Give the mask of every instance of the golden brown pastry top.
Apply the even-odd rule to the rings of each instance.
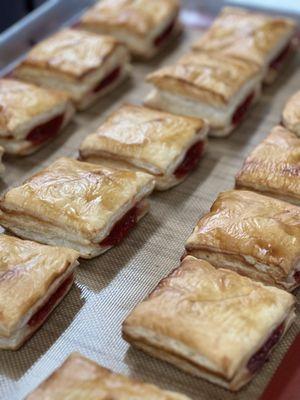
[[[300,91],[298,91],[289,99],[284,108],[282,117],[282,121],[285,126],[293,132],[295,132],[299,137],[300,135]]]
[[[56,107],[67,102],[67,95],[63,93],[55,91],[43,89],[34,85],[11,79],[0,79],[0,131],[4,131],[5,133],[9,134],[19,128],[28,123],[34,118],[52,111]]]
[[[281,324],[288,315],[293,307],[295,301],[294,296],[280,289],[266,286],[226,269],[216,269],[208,262],[187,256],[182,262],[179,268],[175,269],[167,278],[163,279],[148,299],[138,305],[124,322],[123,328],[125,332],[145,332],[146,341],[149,333],[149,341],[154,337],[159,348],[163,337],[173,341],[173,349],[169,348],[171,352],[183,352],[188,358],[198,360],[201,356],[201,364],[205,367],[220,374],[230,380],[237,371],[261,346],[277,326]],[[139,337],[140,342],[144,340]]]
[[[128,31],[140,36],[147,36],[161,24],[163,24],[168,18],[176,15],[179,10],[179,0],[103,0],[98,2],[97,2],[95,6],[90,8],[82,17],[81,22],[84,25],[95,25],[112,32],[117,29]]]
[[[259,190],[266,190],[282,196],[290,196],[300,200],[300,138],[296,137],[293,133],[281,126],[275,126],[266,139],[254,149],[252,153],[247,157],[241,170],[236,177],[236,185],[239,187],[253,187]]]
[[[250,11],[245,9],[229,7],[225,7],[221,12],[212,25],[193,46],[193,49],[226,54],[240,58],[253,61],[263,66],[265,63],[270,61],[269,56],[285,36],[291,35],[295,29],[295,21],[287,18],[271,16]]]
[[[3,197],[0,203],[0,209],[4,212],[11,212],[26,216],[30,216],[37,219],[41,225],[46,222],[59,227],[68,232],[76,233],[88,239],[92,239],[111,222],[112,218],[127,204],[134,206],[136,197],[146,186],[150,188],[154,186],[153,178],[149,175],[141,172],[134,172],[119,170],[115,170],[66,158],[60,158],[48,167],[27,180],[24,184],[8,191]]]
[[[163,67],[147,76],[147,81],[160,89],[189,98],[202,101],[215,106],[226,106],[248,80],[261,73],[259,68],[254,64],[223,55],[217,54],[211,54],[203,52],[186,54],[178,63],[170,66]]]
[[[99,35],[81,30],[71,29],[67,28],[53,35],[34,46],[20,66],[37,68],[50,71],[77,79],[83,78],[88,74],[100,68],[109,56],[111,56],[118,46],[122,46],[117,40],[112,37]]]
[[[83,356],[78,353],[72,353],[66,360],[58,370],[57,370],[32,393],[25,399],[30,400],[121,400],[189,400],[186,396],[174,392],[164,391],[153,385],[142,383],[111,371],[105,368]]]
[[[154,110],[148,108],[130,104],[125,104],[117,110],[98,128],[96,132],[86,137],[81,146],[80,151],[83,157],[102,155],[127,161],[134,164],[136,159],[139,165],[151,165],[158,169],[158,173],[164,173],[170,165],[176,161],[197,137],[204,139],[206,127],[203,120],[178,116],[171,114]]]
[[[186,242],[186,250],[201,249],[242,256],[252,264],[257,262],[278,267],[285,276],[293,269],[299,261],[300,253],[300,208],[282,201],[258,194],[254,192],[239,190],[231,190],[220,194],[212,206],[209,213],[203,216],[197,224],[192,234]]]
[[[13,237],[1,234],[0,237],[0,332],[2,336],[8,336],[16,327],[19,322],[36,303],[46,295],[51,284],[65,272],[71,264],[75,262],[79,256],[77,252],[73,250],[65,248],[42,245],[31,241],[26,241]]]

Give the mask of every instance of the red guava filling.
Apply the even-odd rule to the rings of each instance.
[[[291,42],[289,42],[275,58],[270,62],[269,67],[269,68],[277,70],[280,68],[284,61],[287,57],[290,51],[291,47]]]
[[[50,297],[47,302],[43,305],[41,307],[31,318],[28,322],[27,324],[31,327],[35,327],[41,324],[47,317],[53,309],[59,300],[61,300],[64,296],[68,290],[72,282],[73,282],[74,275],[73,273],[65,279],[57,289]]]
[[[193,170],[195,169],[203,153],[204,147],[204,143],[203,141],[199,141],[192,146],[190,148],[186,153],[186,154],[182,162],[177,168],[174,172],[175,177],[179,179],[185,176]]]
[[[133,207],[117,222],[115,224],[109,234],[104,240],[100,242],[100,245],[104,247],[109,246],[114,246],[120,243],[126,235],[128,235],[129,231],[133,229],[137,222],[140,212],[138,203]]]
[[[62,126],[64,119],[64,114],[61,114],[57,116],[48,121],[37,126],[30,131],[27,135],[26,139],[36,145],[38,145],[56,136]]]
[[[121,72],[121,68],[122,67],[118,66],[105,76],[96,86],[93,90],[94,94],[95,93],[99,92],[110,85],[119,78]]]
[[[160,34],[155,38],[153,42],[154,46],[158,47],[162,45],[170,36],[175,26],[176,20],[176,18],[174,18]]]
[[[280,339],[283,333],[285,328],[285,324],[283,323],[277,327],[272,333],[265,343],[263,345],[250,359],[247,364],[247,369],[253,374],[263,366],[268,359],[268,356],[271,350],[277,343]]]
[[[299,285],[300,283],[300,271],[296,271],[294,274],[294,276],[293,276],[295,280]]]
[[[239,124],[244,117],[245,115],[252,103],[254,98],[254,92],[251,92],[245,99],[237,108],[235,112],[232,117],[232,125],[235,126]]]

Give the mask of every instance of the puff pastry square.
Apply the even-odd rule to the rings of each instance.
[[[74,282],[74,269],[78,264],[77,260],[80,255],[75,251],[67,248],[47,246],[1,234],[0,240],[0,349],[17,350],[44,322],[48,316],[68,292]]]
[[[75,249],[85,258],[94,257],[104,252],[121,241],[124,237],[147,212],[149,207],[146,198],[152,191],[154,187],[154,178],[146,173],[112,169],[67,158],[61,158],[29,179],[22,185],[8,191],[0,201],[0,224],[21,237],[52,245],[60,245]]]
[[[132,54],[145,58],[149,58],[156,54],[174,35],[180,31],[180,26],[178,22],[179,0],[103,0],[98,2],[83,15],[80,22],[79,27],[99,34],[109,34],[126,44]]]
[[[241,170],[236,177],[236,187],[240,189],[248,189],[257,191],[267,195],[287,201],[300,206],[300,139],[291,132],[281,126],[275,126],[266,139],[254,149],[252,153],[247,157]]]
[[[156,357],[169,362],[189,373],[206,379],[233,391],[237,390],[247,383],[263,365],[277,343],[288,329],[294,318],[294,310],[295,298],[289,293],[278,288],[266,286],[226,269],[216,269],[208,262],[189,256],[168,277],[162,280],[148,298],[138,305],[123,323],[123,335],[125,339],[138,348]]]
[[[87,400],[188,400],[188,397],[178,393],[162,390],[155,386],[150,384],[142,383],[122,375],[113,372],[103,367],[91,360],[78,353],[72,353],[58,369],[33,392],[26,397],[26,400],[75,400],[83,399]]]
[[[141,170],[154,176],[157,190],[165,190],[179,183],[186,177],[188,173],[196,167],[203,153],[206,143],[207,126],[202,120],[174,115],[131,104],[125,104],[117,110],[92,134],[87,136],[80,147],[80,155],[82,160],[108,165],[119,168]]]
[[[101,36],[89,32],[67,28],[57,33],[38,44],[28,53],[26,57],[14,71],[14,76],[23,80],[31,82],[47,88],[52,88],[64,91],[70,95],[77,109],[81,110],[86,108],[99,98],[107,93],[117,86],[124,78],[127,75],[129,67],[129,55],[125,46],[112,37],[108,36]]]
[[[60,131],[70,120],[73,117],[74,111],[72,104],[67,95],[61,92],[40,88],[34,85],[11,79],[0,79],[0,145],[4,148],[6,153],[16,155],[27,155],[35,151],[57,135]]]
[[[151,107],[187,116],[205,118],[211,126],[210,135],[215,136],[226,136],[238,125],[251,105],[260,94],[261,84],[261,70],[255,64],[236,59],[228,56],[199,52],[186,55],[176,64],[162,68],[149,75],[146,80],[155,87],[146,99],[145,104]]]
[[[282,118],[282,122],[285,127],[296,134],[298,136],[300,136],[300,91],[298,91],[289,99],[284,108]]]
[[[264,78],[266,83],[270,83],[274,80],[287,57],[292,46],[292,39],[295,32],[296,24],[294,20],[282,17],[263,14],[240,8],[228,7],[224,7],[220,14],[216,19],[213,24],[192,47],[197,50],[227,54],[247,61],[254,62],[261,66],[264,70]]]
[[[209,213],[205,215],[200,219],[186,243],[186,253],[193,256],[207,260],[216,267],[222,267],[231,269],[237,272],[268,284],[291,290],[300,285],[300,208],[294,205],[253,192],[241,190],[233,190],[220,194],[212,206]]]

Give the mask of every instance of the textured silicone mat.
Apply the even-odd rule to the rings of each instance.
[[[278,122],[283,105],[290,95],[299,87],[300,77],[299,64],[300,56],[299,52],[291,60],[275,84],[265,90],[258,104],[253,108],[244,122],[227,140],[211,140],[208,151],[198,168],[183,184],[167,192],[156,193],[151,197],[152,210],[120,246],[93,260],[82,262],[78,272],[75,286],[43,326],[23,348],[16,352],[0,351],[0,400],[20,400],[47,376],[73,351],[79,351],[115,371],[134,376],[169,389],[181,391],[196,400],[255,400],[260,396],[286,351],[300,329],[300,315],[285,338],[278,346],[271,359],[252,382],[236,395],[211,384],[183,373],[166,363],[159,361],[131,348],[121,337],[121,323],[130,310],[150,292],[161,279],[177,266],[186,239],[200,215],[207,211],[219,192],[233,187],[235,173],[240,167],[244,158],[269,132],[270,128]],[[132,77],[121,88],[98,103],[87,112],[78,114],[69,128],[56,140],[35,155],[19,160],[11,159],[6,162],[7,170],[0,189],[4,190],[61,156],[76,156],[78,147],[83,138],[101,122],[107,114],[118,107],[123,101],[140,103],[149,89],[143,81],[145,74],[175,59],[188,50],[190,42],[201,34],[199,30],[186,28],[183,36],[164,53],[148,64],[134,63]]]

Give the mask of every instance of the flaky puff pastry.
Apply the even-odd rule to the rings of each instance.
[[[99,1],[84,14],[80,21],[79,27],[89,30],[96,33],[107,34],[111,34],[119,40],[125,43],[133,54],[147,58],[152,57],[159,49],[173,34],[179,31],[179,26],[177,19],[179,8],[179,0],[103,0]]]
[[[247,61],[254,62],[264,68],[265,72],[265,80],[270,83],[273,81],[288,49],[289,44],[295,31],[296,23],[292,19],[253,12],[242,8],[224,7],[221,12],[212,25],[193,46],[193,49],[197,50],[227,54]]]
[[[192,235],[188,238],[185,246],[187,254],[207,260],[216,267],[229,268],[262,282],[292,290],[300,284],[299,274],[300,266],[300,208],[294,205],[253,192],[240,190],[234,190],[221,193],[211,207],[210,212],[201,218],[194,229]]]
[[[150,175],[140,172],[117,170],[82,162],[67,158],[60,158],[48,167],[27,180],[24,184],[8,191],[0,201],[0,223],[18,236],[53,245],[62,245],[79,251],[82,257],[93,257],[102,253],[112,246],[102,244],[103,240],[107,238],[117,223],[131,210],[135,208],[135,215],[130,217],[131,223],[136,222],[148,211],[148,204],[146,198],[154,188],[154,180]]]
[[[51,247],[1,234],[0,239],[0,348],[9,349],[17,349],[36,331],[70,288],[74,279],[74,269],[77,264],[78,253],[70,249],[59,247]],[[47,308],[47,313],[43,312],[40,316],[35,315],[48,301],[59,288],[60,294],[51,300],[51,304]],[[64,284],[64,288],[60,288],[60,284]]]
[[[111,115],[107,119],[94,133],[87,136],[81,145],[80,150],[81,159],[101,164],[106,162],[115,167],[139,169],[153,175],[156,181],[156,188],[162,190],[167,189],[181,182],[187,176],[177,176],[176,172],[188,156],[188,150],[197,144],[202,144],[201,154],[204,149],[208,127],[202,120],[178,116],[131,104],[124,104]]]
[[[69,94],[78,109],[83,109],[90,105],[90,103],[111,89],[124,78],[128,71],[129,56],[126,47],[111,36],[97,35],[89,32],[67,28],[62,30],[39,43],[35,46],[31,50],[12,74],[16,77],[49,88],[63,90]]]
[[[26,397],[26,400],[80,400],[142,400],[188,400],[187,397],[178,393],[162,390],[155,386],[150,384],[142,383],[122,375],[113,372],[103,367],[91,360],[78,353],[72,353],[58,369],[33,392]]]
[[[240,189],[251,189],[295,204],[300,206],[300,139],[291,132],[281,126],[276,126],[262,143],[258,145],[246,159],[242,168],[236,176],[236,187]]]
[[[294,318],[295,297],[285,291],[272,287],[266,286],[226,269],[216,269],[208,262],[188,256],[182,262],[167,278],[163,279],[149,297],[135,308],[123,323],[123,337],[138,348],[154,356],[171,363],[185,371],[234,391],[239,389],[248,382],[267,359],[270,352],[276,343],[289,327]]]
[[[285,127],[296,134],[298,136],[300,136],[300,91],[298,91],[289,99],[284,108],[282,116],[282,122]]]
[[[197,52],[188,54],[183,57],[175,64],[164,67],[147,76],[147,81],[153,85],[154,89],[146,99],[145,104],[152,107],[179,114],[195,117],[205,118],[211,126],[210,134],[214,136],[223,136],[229,133],[241,119],[239,114],[236,118],[236,112],[244,113],[260,94],[261,84],[261,69],[255,64],[224,55]],[[245,106],[245,99],[250,99]],[[240,110],[242,104],[244,110]]]
[[[47,90],[31,84],[12,79],[0,79],[0,145],[4,147],[7,153],[17,155],[26,155],[31,153],[36,150],[49,141],[49,139],[57,135],[60,129],[64,127],[70,120],[73,116],[74,110],[68,95],[59,91]],[[47,124],[51,125],[47,129]],[[58,119],[58,122],[52,122]]]

